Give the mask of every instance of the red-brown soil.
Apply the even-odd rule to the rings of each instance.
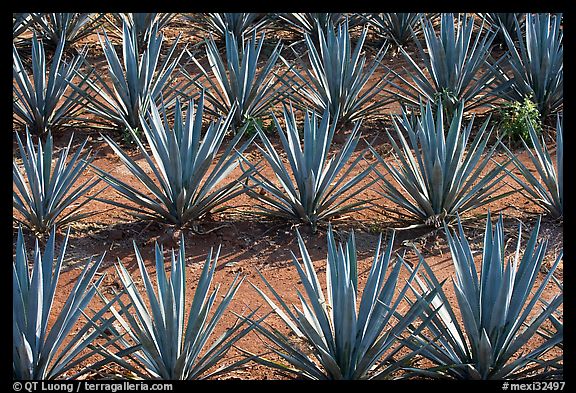
[[[222,294],[237,274],[245,275],[246,279],[232,303],[230,310],[240,314],[259,307],[258,316],[268,312],[269,308],[250,284],[264,287],[256,271],[260,271],[288,303],[299,304],[295,293],[300,283],[296,269],[292,265],[291,251],[299,256],[294,227],[289,223],[270,221],[249,213],[255,202],[245,195],[232,200],[231,209],[207,218],[198,224],[197,231],[184,229],[187,260],[187,299],[191,298],[205,258],[211,248],[222,247],[213,282],[222,284]],[[80,268],[88,257],[106,254],[100,273],[107,275],[100,289],[106,294],[122,286],[113,266],[118,259],[133,275],[135,281],[141,283],[132,243],[137,245],[152,272],[154,245],[156,241],[163,243],[166,250],[178,246],[165,225],[138,221],[121,209],[93,200],[87,207],[98,214],[72,225],[65,267],[62,273],[53,310],[61,307],[80,272]],[[353,229],[358,250],[360,285],[361,289],[368,273],[379,235],[389,236],[391,229],[405,227],[411,224],[400,220],[393,205],[370,188],[363,196],[374,199],[372,207],[343,217],[333,224],[342,242]],[[453,266],[443,230],[421,228],[397,230],[394,246],[396,253],[406,251],[407,261],[416,260],[408,245],[415,244],[440,280],[449,278],[444,288],[450,300],[455,302],[452,288]],[[501,212],[505,216],[507,238],[511,240],[508,252],[513,253],[517,234],[518,219],[524,221],[523,235],[528,234],[541,210],[534,202],[517,193],[465,215],[469,218],[487,213],[488,208],[493,213]],[[99,131],[89,128],[66,129],[54,134],[56,148],[65,146],[71,133],[75,133],[75,147],[85,138],[89,138],[88,145],[99,152],[93,164],[123,181],[139,186],[113,152],[99,136]],[[383,127],[390,127],[389,113],[397,113],[398,107],[391,105],[377,120],[363,122],[362,136],[384,154],[391,151]],[[326,252],[326,227],[322,226],[315,235],[303,226],[300,230],[322,281],[324,276]],[[549,238],[548,252],[543,270],[550,265],[563,246],[563,225],[543,216],[540,238]],[[250,363],[245,368],[225,375],[220,379],[263,380],[288,378],[268,367]],[[476,249],[481,247],[485,218],[466,221],[466,235]],[[239,342],[238,346],[249,352],[258,353],[265,351],[261,338],[252,333]],[[229,311],[218,326],[214,338],[232,324],[236,317]],[[124,200],[110,186],[98,196],[115,200]],[[272,315],[268,322],[285,333],[289,330]],[[543,297],[550,298],[557,293],[557,287],[550,285]],[[30,250],[34,244],[31,233],[26,232],[26,242]],[[527,162],[527,155],[520,149],[515,150],[523,162]],[[563,264],[556,270],[556,275],[563,283]],[[398,61],[398,57],[392,59],[391,50],[385,61],[387,65]],[[239,354],[233,349],[225,361],[232,361]],[[270,168],[264,166],[265,175],[271,179],[274,175]],[[168,27],[166,35],[171,37],[176,34]],[[503,151],[496,156],[499,161],[505,158]],[[248,155],[256,157],[256,149],[252,148]],[[139,153],[132,149],[133,158],[139,158]],[[271,136],[275,145],[279,146],[278,138]],[[237,170],[231,174],[231,179],[241,173]],[[60,240],[65,230],[59,230]],[[338,149],[340,143],[335,143],[334,150]],[[503,185],[502,192],[510,186]],[[546,274],[542,271],[539,280]],[[97,188],[105,186],[103,181]],[[530,345],[537,345],[536,339]]]

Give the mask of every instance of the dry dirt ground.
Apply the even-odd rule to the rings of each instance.
[[[300,283],[296,269],[292,265],[291,251],[299,256],[295,233],[296,227],[289,223],[267,220],[251,213],[254,201],[246,196],[240,196],[231,202],[231,209],[207,218],[198,224],[197,231],[184,228],[187,262],[186,274],[188,297],[194,292],[204,259],[211,248],[222,247],[213,282],[222,284],[221,294],[238,273],[247,277],[231,305],[231,311],[241,313],[262,306],[257,315],[269,312],[268,308],[250,283],[263,287],[257,269],[283,295],[287,303],[297,304],[296,290]],[[121,209],[94,200],[87,207],[98,214],[72,225],[65,267],[61,276],[54,306],[56,311],[62,305],[80,272],[80,268],[88,257],[106,254],[101,271],[105,276],[101,289],[105,294],[120,289],[121,284],[113,266],[118,259],[132,273],[137,282],[141,283],[133,247],[138,246],[152,273],[154,242],[163,243],[166,250],[177,246],[176,236],[170,236],[170,228],[161,224],[138,221]],[[401,229],[410,224],[401,221],[392,204],[381,197],[372,186],[363,196],[374,199],[371,208],[350,214],[333,223],[340,240],[344,241],[352,230],[355,234],[359,261],[359,287],[363,289],[380,233],[387,237],[396,228],[395,252],[406,252],[407,261],[416,261],[409,245],[414,244],[423,254],[440,281],[453,276],[453,266],[443,230],[431,228]],[[541,210],[530,200],[517,193],[468,214],[468,218],[480,216],[465,223],[467,236],[475,249],[480,249],[485,221],[483,216],[489,208],[492,214],[500,212],[505,216],[507,238],[511,240],[510,254],[514,247],[517,236],[518,220],[524,221],[523,235],[528,234]],[[66,129],[54,134],[56,148],[63,147],[68,142],[71,132],[75,134],[74,147],[85,138],[89,139],[88,145],[98,152],[93,164],[122,180],[138,186],[113,152],[101,138],[98,130],[88,128]],[[363,137],[384,154],[391,149],[383,129],[390,126],[389,114],[398,110],[392,105],[382,113],[382,118],[364,122],[361,129]],[[299,228],[322,281],[326,257],[326,227],[322,226],[315,235],[303,226]],[[540,237],[549,239],[549,250],[539,280],[544,277],[546,270],[563,247],[563,224],[543,217]],[[287,379],[285,375],[263,366],[250,363],[245,368],[227,374],[220,379],[258,380]],[[265,349],[261,338],[251,333],[237,344],[243,349],[255,353],[262,353]],[[216,329],[215,337],[234,322],[235,316],[229,311]],[[99,196],[117,200],[123,199],[110,187]],[[287,328],[272,315],[268,322],[287,334]],[[450,278],[444,287],[450,300],[455,302]],[[558,291],[551,285],[544,295],[548,299]],[[236,359],[238,352],[233,349],[223,363]],[[26,231],[26,243],[30,249],[34,243],[31,234]],[[555,273],[563,283],[563,264]],[[527,163],[526,154],[517,148],[516,153]],[[390,54],[384,60],[391,63],[399,60]],[[333,147],[336,151],[344,138],[339,138]],[[252,148],[248,155],[257,158],[256,148]],[[271,169],[265,166],[266,176],[273,177]],[[135,149],[130,152],[136,160],[140,155]],[[497,155],[497,160],[504,160],[502,152]],[[122,373],[113,367],[106,371]],[[274,144],[279,145],[279,139],[272,137]],[[59,230],[59,241],[63,236],[64,230]],[[97,374],[90,374],[89,378],[97,378]],[[173,35],[169,27],[167,36]],[[103,181],[96,189],[104,187]],[[238,174],[237,169],[230,178]]]

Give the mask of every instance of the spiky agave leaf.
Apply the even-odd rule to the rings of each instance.
[[[159,103],[162,99],[166,108],[173,106],[180,91],[186,89],[187,84],[170,85],[171,79],[180,62],[185,50],[177,54],[176,51],[179,39],[175,39],[172,45],[164,54],[162,47],[164,36],[160,33],[158,24],[154,25],[150,34],[142,55],[138,45],[138,39],[136,29],[124,21],[123,27],[122,46],[122,56],[119,57],[105,30],[98,35],[107,63],[107,70],[110,82],[106,81],[103,75],[91,69],[96,80],[88,79],[88,89],[75,89],[88,100],[87,110],[97,116],[97,122],[110,123],[121,130],[128,129],[140,131],[140,116],[147,112],[151,102]]]
[[[254,137],[247,140],[242,146],[238,146],[243,130],[234,137],[223,151],[219,152],[234,112],[229,113],[225,119],[220,118],[203,129],[204,97],[202,93],[196,107],[193,100],[189,101],[185,114],[178,99],[175,106],[173,126],[169,124],[164,106],[158,109],[154,103],[150,103],[149,116],[149,124],[141,114],[141,124],[151,154],[135,134],[133,136],[147,164],[152,172],[152,176],[112,139],[104,134],[103,137],[133,176],[133,180],[142,184],[147,191],[142,191],[98,168],[94,168],[106,182],[131,203],[119,202],[107,199],[95,199],[132,211],[140,218],[156,220],[181,227],[193,220],[201,219],[206,213],[213,211],[244,191],[241,181],[249,175],[249,170],[237,179],[223,183],[237,166],[242,154]]]
[[[290,88],[291,95],[290,99],[295,101],[301,108],[313,107],[319,114],[328,108],[332,118],[342,124],[371,116],[378,112],[383,106],[392,101],[380,94],[388,82],[388,73],[372,82],[368,83],[385,55],[389,46],[386,42],[378,51],[371,62],[367,63],[366,54],[362,52],[363,46],[368,30],[368,26],[364,27],[360,36],[353,47],[349,31],[349,25],[347,20],[336,27],[329,27],[325,30],[318,29],[319,42],[315,43],[309,34],[304,35],[307,47],[308,65],[300,57],[295,51],[298,67],[282,58],[293,74],[281,77],[284,84]]]
[[[13,108],[16,123],[29,128],[35,135],[41,135],[62,125],[66,120],[73,119],[82,111],[85,103],[81,95],[73,87],[80,89],[84,88],[85,80],[76,81],[76,74],[84,61],[85,51],[77,55],[68,63],[63,59],[64,41],[59,42],[49,65],[46,60],[43,42],[37,39],[35,32],[32,38],[31,75],[26,69],[14,44],[13,47],[13,93],[14,97]]]
[[[505,35],[503,31],[504,29],[513,39],[517,39],[517,27],[522,28],[524,21],[526,13],[484,13],[480,15],[482,15],[488,23],[489,22],[493,30],[497,32],[496,40],[504,44],[505,44]],[[516,19],[520,23],[516,25]]]
[[[421,106],[421,115],[415,119],[410,119],[404,109],[402,116],[392,117],[399,143],[387,132],[394,154],[395,166],[385,160],[370,146],[371,151],[393,180],[389,180],[386,175],[376,170],[377,177],[380,181],[381,195],[398,205],[411,217],[423,224],[440,226],[443,220],[454,221],[457,213],[461,214],[506,196],[511,193],[495,194],[494,188],[506,175],[504,168],[508,165],[509,161],[502,164],[495,162],[495,166],[482,175],[492,158],[497,144],[484,154],[491,131],[487,129],[489,118],[483,123],[473,140],[469,141],[474,120],[462,128],[463,103],[459,104],[447,130],[445,130],[443,105],[439,100],[435,116],[430,103]],[[407,133],[408,139],[404,136],[403,131]]]
[[[22,165],[18,164],[16,160],[13,161],[13,206],[23,215],[22,219],[15,217],[17,221],[38,233],[44,234],[54,227],[60,227],[71,222],[79,220],[96,213],[86,212],[81,212],[82,207],[91,199],[87,198],[79,204],[74,205],[78,200],[95,186],[101,180],[90,178],[77,185],[85,170],[94,158],[89,149],[83,153],[87,140],[85,140],[69,159],[69,155],[73,138],[73,134],[67,146],[62,149],[56,162],[53,162],[53,140],[50,132],[43,145],[39,139],[36,149],[27,129],[26,134],[26,147],[24,147],[18,134],[16,134]]]
[[[458,221],[458,234],[453,235],[446,226],[445,230],[455,268],[454,288],[462,322],[458,318],[445,294],[441,290],[432,305],[441,305],[429,326],[430,335],[418,334],[410,346],[418,349],[424,344],[431,344],[419,353],[434,362],[435,366],[430,369],[413,371],[431,376],[461,379],[513,379],[525,377],[526,367],[532,367],[533,372],[545,369],[548,362],[544,360],[544,355],[557,344],[562,342],[563,334],[561,329],[529,351],[524,350],[531,339],[535,337],[543,323],[555,313],[563,302],[563,294],[557,294],[538,311],[530,315],[542,297],[542,293],[562,258],[562,252],[556,259],[551,268],[539,285],[536,284],[541,265],[546,254],[547,240],[538,241],[540,219],[536,222],[522,256],[520,250],[522,236],[520,230],[515,255],[507,260],[505,254],[504,223],[501,215],[494,228],[488,215],[483,245],[481,268],[479,278],[476,270],[473,252],[465,236],[462,226]],[[422,290],[436,283],[430,270],[430,276],[419,283]]]
[[[125,305],[121,303],[120,312],[116,311],[116,317],[127,332],[119,343],[125,348],[117,362],[145,378],[155,378],[173,380],[205,379],[219,375],[245,362],[241,360],[232,365],[223,366],[216,370],[212,368],[226,356],[228,350],[252,329],[243,317],[208,346],[209,341],[244,279],[237,274],[217,306],[220,284],[212,290],[212,282],[220,251],[219,247],[214,256],[211,249],[207,256],[190,304],[187,319],[185,314],[186,302],[190,295],[186,295],[186,266],[184,236],[181,235],[179,250],[169,253],[170,277],[166,275],[165,260],[162,246],[155,245],[155,263],[156,285],[154,285],[138,248],[134,242],[135,253],[145,293],[141,293],[130,274],[120,261],[115,265],[118,274],[128,294],[132,311]],[[127,361],[128,356],[141,367],[140,371]]]
[[[77,365],[76,359],[83,354],[84,359],[93,352],[91,348],[95,341],[112,322],[102,325],[97,323],[108,310],[112,302],[106,304],[90,317],[87,308],[104,277],[94,280],[95,275],[104,257],[104,255],[93,262],[91,257],[86,263],[58,314],[53,306],[62,265],[68,241],[69,229],[66,233],[59,256],[55,256],[55,229],[53,228],[47,242],[43,255],[36,240],[33,261],[29,262],[21,228],[18,232],[15,258],[13,266],[13,377],[18,380],[36,380],[53,379],[65,376],[67,372]],[[76,332],[72,333],[73,327],[80,327]],[[82,315],[87,321],[80,324]]]
[[[318,223],[348,212],[361,209],[367,200],[358,197],[370,186],[371,182],[360,184],[370,172],[370,168],[364,169],[353,175],[363,157],[361,153],[353,160],[352,156],[360,139],[360,122],[357,122],[347,140],[337,153],[331,152],[332,142],[336,125],[331,119],[329,109],[325,110],[323,115],[319,120],[315,112],[306,112],[304,120],[302,141],[293,108],[288,109],[285,105],[284,112],[285,131],[274,114],[273,119],[281,141],[283,152],[279,153],[264,133],[258,127],[258,134],[263,145],[258,147],[264,159],[272,167],[278,184],[271,178],[264,176],[259,169],[247,162],[248,168],[254,172],[249,177],[257,187],[261,187],[266,193],[255,192],[255,187],[248,191],[250,195],[266,205],[257,207],[262,214],[280,217],[290,220],[295,220],[310,224],[314,231]],[[287,157],[288,165],[281,158],[284,153]]]
[[[188,19],[199,23],[200,28],[209,33],[213,34],[220,39],[225,40],[229,32],[238,40],[243,41],[244,37],[247,37],[255,31],[259,31],[266,27],[271,22],[267,14],[257,13],[200,13],[198,14],[183,15]]]
[[[141,51],[145,49],[146,43],[149,39],[151,35],[156,34],[155,29],[160,30],[166,26],[176,17],[177,13],[116,13],[112,15],[121,27],[117,27],[121,35],[122,33],[124,24],[128,25],[130,30],[135,32],[137,37],[138,47]]]
[[[14,43],[23,41],[19,38],[24,32],[28,30],[31,25],[33,21],[31,14],[32,13],[26,12],[22,13],[13,13],[13,41]]]
[[[563,216],[563,136],[562,121],[560,115],[557,116],[556,137],[556,167],[543,137],[539,137],[533,127],[532,122],[527,120],[531,144],[533,145],[534,154],[523,139],[522,140],[525,150],[538,175],[538,177],[512,152],[503,143],[502,145],[520,173],[521,177],[508,170],[508,174],[518,183],[529,198],[544,209],[552,217],[560,220]]]
[[[319,41],[319,31],[325,31],[338,25],[346,19],[346,13],[276,13],[276,19],[282,24],[282,28],[291,30],[303,37],[306,35],[310,36],[313,42],[318,43]]]
[[[421,101],[436,101],[441,97],[445,109],[449,114],[453,113],[459,104],[464,102],[466,111],[482,105],[487,105],[495,98],[490,95],[496,78],[496,66],[503,58],[492,62],[490,48],[496,32],[484,30],[484,19],[479,29],[475,32],[475,17],[455,16],[451,13],[442,13],[439,34],[437,34],[433,22],[422,16],[420,22],[423,31],[426,48],[424,49],[419,39],[413,35],[417,48],[417,57],[411,56],[404,48],[400,49],[408,63],[408,69],[404,69],[404,76],[391,70],[403,83],[399,85],[391,80],[392,85],[399,90],[395,95],[401,100],[410,105],[418,106]],[[417,59],[422,59],[423,65]]]
[[[249,118],[256,118],[262,116],[283,97],[282,90],[278,87],[279,80],[275,73],[275,67],[283,45],[279,40],[273,48],[264,65],[260,67],[262,49],[265,39],[264,32],[258,37],[255,29],[245,41],[227,30],[225,34],[225,57],[223,58],[212,36],[205,40],[206,53],[210,68],[208,72],[195,57],[192,59],[201,71],[196,77],[185,73],[189,80],[205,91],[206,98],[214,108],[207,108],[219,115],[229,113],[234,105],[236,109],[233,119],[232,126],[236,131]]]
[[[407,265],[402,258],[392,261],[392,247],[394,239],[392,234],[385,250],[381,248],[381,236],[377,246],[370,272],[360,299],[359,296],[356,247],[353,233],[345,245],[336,244],[331,226],[328,231],[328,252],[326,264],[326,296],[322,289],[315,269],[301,236],[296,232],[303,264],[293,254],[293,262],[299,274],[306,295],[297,290],[301,307],[287,305],[261,273],[260,276],[276,301],[256,286],[252,285],[293,333],[303,340],[307,348],[303,349],[284,333],[266,326],[262,321],[253,322],[257,330],[271,342],[270,349],[288,364],[273,362],[259,355],[256,361],[308,379],[379,379],[390,378],[393,372],[404,366],[418,351],[411,351],[400,355],[402,336],[413,321],[422,315],[424,308],[435,295],[436,290],[419,294],[415,292],[416,300],[402,313],[400,305],[405,299],[420,267],[416,265],[403,286],[399,287],[398,282],[402,268]],[[428,323],[422,322],[422,329]]]
[[[545,361],[541,361],[532,366],[525,369],[522,374],[532,376],[536,370],[539,379],[563,379],[563,370],[564,350],[563,341],[556,342],[556,347],[562,352],[553,358]],[[563,338],[563,310],[559,307],[556,311],[549,315],[548,320],[548,324],[543,323],[537,333],[546,341],[554,339],[558,334]],[[551,278],[555,286],[561,294],[563,292],[563,284],[554,274]],[[541,306],[544,311],[551,305],[550,301],[540,297]]]
[[[499,85],[492,94],[510,101],[521,101],[526,97],[530,97],[538,107],[540,115],[544,119],[551,114],[561,110],[563,103],[563,32],[561,25],[561,14],[553,15],[546,13],[533,15],[528,13],[525,20],[525,35],[523,36],[519,22],[515,19],[516,29],[516,41],[505,29],[503,31],[508,49],[507,63],[503,64],[499,73]],[[502,69],[506,64],[510,67],[511,77]]]
[[[73,45],[94,32],[103,22],[105,14],[101,13],[30,13],[34,23],[34,27],[40,36],[54,47],[58,45],[60,41],[64,42],[65,51]]]
[[[408,43],[409,39],[411,39],[413,31],[417,33],[421,30],[420,19],[423,16],[419,13],[372,13],[362,16],[366,21],[373,26],[378,33],[386,39],[393,41],[398,46],[402,46]]]
[[[340,13],[280,13],[276,16],[282,21],[288,23],[288,25],[292,27],[304,35],[307,34],[314,34],[317,30],[318,25],[323,32],[329,27],[334,27],[344,20],[346,14]]]

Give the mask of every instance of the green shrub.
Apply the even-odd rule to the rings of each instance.
[[[265,133],[269,135],[275,133],[275,127],[273,121],[269,120],[265,122],[265,119],[261,117],[245,116],[243,125],[246,127],[245,134],[246,136],[250,137],[257,134],[259,128]]]
[[[514,101],[506,104],[500,109],[501,116],[500,129],[503,136],[515,141],[524,140],[530,142],[529,123],[537,132],[541,131],[540,114],[537,107],[537,104],[533,102],[530,96],[526,96],[522,101]]]

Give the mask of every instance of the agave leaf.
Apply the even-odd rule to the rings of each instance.
[[[288,364],[276,361],[272,361],[260,355],[254,355],[253,360],[258,363],[280,370],[290,376],[295,375],[303,378],[321,380],[326,378],[322,371],[317,369],[315,362],[304,353],[296,348],[287,336],[283,335],[280,331],[272,327],[264,327],[260,321],[250,321],[255,325],[256,329],[272,342],[277,347],[273,347],[266,344],[270,351],[288,362]]]
[[[103,277],[95,281],[94,278],[104,256],[95,261],[88,260],[59,313],[55,313],[52,307],[59,276],[67,245],[69,230],[67,232],[57,260],[54,252],[55,242],[55,228],[52,229],[43,255],[37,241],[34,251],[31,271],[28,270],[29,265],[21,228],[18,233],[16,256],[13,265],[13,337],[15,338],[13,346],[13,376],[18,379],[53,379],[63,375],[75,365],[74,359],[85,349],[89,347],[105,328],[97,322],[102,314],[107,311],[111,304],[107,303],[91,317],[85,311]],[[69,337],[70,332],[83,314],[87,321],[80,325],[80,329]],[[85,359],[95,353],[90,349],[85,355]],[[49,329],[48,320],[53,320]],[[88,329],[95,329],[88,335]]]
[[[416,43],[418,58],[423,60],[423,69],[403,47],[399,48],[408,63],[408,68],[404,70],[404,76],[393,70],[389,70],[398,78],[405,83],[401,85],[391,80],[391,85],[400,92],[390,92],[405,103],[416,106],[422,101],[437,101],[441,99],[445,110],[452,115],[460,103],[465,103],[465,111],[488,104],[495,99],[490,95],[496,79],[496,67],[502,60],[493,61],[490,56],[490,48],[496,32],[484,30],[484,19],[477,33],[474,31],[475,17],[455,16],[451,13],[442,13],[438,35],[433,22],[424,16],[420,16],[420,25],[424,34],[425,49],[413,31],[412,40]],[[478,76],[479,71],[484,71],[482,75]],[[476,34],[473,41],[472,34]]]
[[[401,366],[391,358],[399,351],[401,336],[417,317],[422,316],[425,309],[437,295],[435,290],[420,295],[414,290],[418,299],[405,313],[401,313],[399,306],[405,300],[411,284],[417,276],[419,266],[414,268],[402,289],[396,294],[400,270],[406,263],[399,258],[385,280],[392,253],[393,235],[386,250],[381,250],[379,243],[365,288],[360,299],[358,287],[356,249],[353,233],[349,238],[346,245],[336,244],[331,226],[328,231],[328,248],[326,274],[326,295],[322,290],[316,272],[301,236],[296,232],[303,262],[301,264],[294,255],[293,261],[305,290],[306,297],[298,289],[297,293],[301,307],[287,305],[261,274],[263,281],[279,302],[279,306],[272,302],[264,291],[253,285],[284,321],[291,330],[298,333],[307,345],[307,349],[315,359],[310,359],[306,352],[293,344],[283,332],[265,325],[260,321],[254,321],[257,331],[261,333],[272,343],[271,350],[289,364],[271,362],[262,356],[254,357],[256,361],[308,379],[356,379],[385,378]],[[413,351],[401,359],[402,365],[419,352]],[[387,351],[396,347],[390,356]],[[422,326],[426,326],[432,319],[428,319]]]
[[[516,31],[517,26],[522,27],[524,23],[524,20],[526,13],[485,13],[483,15],[485,19],[490,25],[493,30],[497,31],[496,39],[495,40],[504,44],[506,43],[504,31],[506,31],[510,37],[516,38],[517,30]]]
[[[299,69],[282,59],[294,76],[282,76],[282,82],[290,88],[291,100],[295,100],[299,107],[312,108],[321,113],[329,109],[331,117],[341,124],[374,115],[379,110],[390,101],[380,94],[387,82],[387,75],[369,84],[368,82],[376,69],[380,64],[388,49],[387,43],[381,47],[370,64],[366,66],[366,55],[361,53],[364,41],[368,32],[368,26],[365,26],[353,50],[348,30],[349,24],[347,21],[336,26],[330,25],[324,28],[316,25],[316,34],[319,41],[315,41],[309,34],[305,34],[309,65],[304,63],[295,51]]]
[[[258,67],[266,34],[262,33],[258,37],[255,28],[246,42],[240,37],[227,30],[224,33],[226,49],[225,58],[222,57],[214,39],[211,35],[205,42],[206,52],[210,67],[210,71],[206,70],[194,56],[192,60],[199,68],[201,77],[189,75],[186,71],[184,74],[190,82],[202,89],[205,93],[206,98],[214,107],[206,109],[217,115],[229,113],[235,105],[236,109],[233,117],[232,126],[236,131],[250,118],[257,118],[263,116],[266,111],[277,103],[282,95],[275,69],[283,45],[278,41],[262,67]]]
[[[130,30],[134,32],[136,36],[136,42],[140,53],[145,47],[148,40],[151,35],[155,34],[155,29],[157,25],[159,31],[166,26],[176,17],[176,13],[113,13],[111,18],[106,18],[111,22],[110,25],[116,29],[121,38],[124,26],[128,26]]]
[[[197,219],[243,192],[245,186],[239,183],[251,174],[249,170],[238,179],[223,183],[238,164],[243,152],[251,142],[253,137],[247,140],[242,146],[238,147],[243,130],[236,135],[222,153],[220,158],[216,159],[232,117],[232,112],[225,118],[209,124],[201,138],[204,102],[202,94],[195,110],[194,100],[189,102],[185,117],[177,100],[174,123],[172,129],[166,120],[167,114],[164,105],[160,110],[151,102],[149,123],[141,116],[142,128],[152,154],[148,153],[146,148],[133,132],[134,137],[146,162],[152,171],[153,177],[147,174],[145,170],[125,152],[110,137],[103,137],[138,181],[143,184],[152,195],[143,192],[95,167],[103,180],[136,205],[102,199],[102,201],[140,213],[149,218],[171,223],[180,226]]]
[[[22,161],[22,167],[13,161],[13,181],[16,188],[13,192],[13,206],[22,214],[24,219],[19,221],[30,228],[39,233],[47,233],[52,226],[61,226],[93,213],[80,214],[80,210],[88,200],[76,205],[72,205],[94,187],[100,181],[89,179],[80,184],[76,184],[88,165],[93,161],[91,150],[83,151],[87,141],[84,141],[69,160],[68,156],[74,136],[72,135],[67,146],[61,150],[57,161],[53,167],[53,149],[51,132],[49,133],[44,144],[39,143],[36,150],[30,132],[26,131],[26,149],[17,133],[16,137]]]
[[[32,20],[35,30],[46,42],[50,43],[53,47],[57,47],[60,41],[64,42],[65,49],[70,49],[74,44],[93,33],[104,21],[105,14],[101,13],[31,13],[30,16]]]
[[[499,86],[492,92],[497,96],[509,101],[520,101],[529,96],[537,106],[542,119],[562,109],[563,99],[563,33],[560,25],[562,14],[539,13],[539,14],[526,13],[523,35],[519,20],[515,19],[515,35],[511,35],[506,29],[502,30],[509,53],[506,63],[499,68],[498,76]],[[512,76],[507,75],[504,65],[508,65]]]
[[[284,108],[285,131],[278,120],[273,114],[274,122],[279,132],[281,144],[286,154],[288,165],[285,164],[280,155],[265,134],[258,128],[258,134],[264,146],[258,146],[263,158],[271,166],[280,185],[262,175],[254,165],[248,164],[253,173],[249,177],[256,185],[266,190],[270,195],[263,195],[249,190],[249,195],[273,207],[274,209],[257,206],[263,213],[299,220],[310,223],[314,229],[318,222],[327,220],[333,216],[361,208],[365,200],[347,203],[342,201],[341,196],[345,192],[349,200],[362,193],[370,184],[359,184],[369,173],[369,168],[349,177],[358,166],[362,158],[362,154],[351,162],[351,157],[360,138],[359,129],[360,123],[356,124],[346,143],[332,158],[328,158],[336,123],[330,123],[330,115],[327,108],[319,120],[314,112],[305,114],[302,143],[293,109]]]
[[[558,116],[556,130],[556,168],[543,138],[539,138],[531,123],[529,123],[529,133],[534,153],[523,140],[524,147],[540,178],[535,176],[532,172],[509,148],[502,144],[508,155],[520,173],[521,177],[508,170],[507,173],[522,187],[522,191],[543,208],[554,218],[561,218],[563,215],[563,137],[562,122],[560,116]]]
[[[63,54],[65,42],[61,40],[59,41],[49,67],[49,73],[46,72],[47,66],[44,50],[44,45],[34,33],[32,40],[32,74],[28,73],[24,67],[16,46],[13,45],[13,93],[15,97],[13,107],[16,123],[27,127],[36,135],[44,134],[50,130],[62,126],[67,119],[75,118],[83,109],[84,101],[81,95],[69,86],[75,85],[76,75],[82,64],[86,51],[84,50],[72,58],[68,64],[64,61]],[[79,81],[76,86],[83,87],[84,81]]]
[[[386,39],[392,40],[397,46],[401,46],[407,44],[412,36],[412,31],[418,32],[422,29],[420,23],[421,13],[371,13],[373,14],[362,15],[363,19],[373,26],[374,26],[378,34],[382,36]]]
[[[243,317],[208,347],[206,345],[243,281],[239,276],[235,277],[219,304],[215,307],[219,286],[211,290],[213,277],[219,254],[219,249],[214,256],[211,249],[208,254],[188,311],[187,323],[185,323],[185,266],[184,235],[180,239],[180,248],[170,254],[170,276],[166,275],[164,254],[162,246],[155,245],[155,265],[157,285],[153,284],[138,247],[134,245],[138,265],[145,289],[147,302],[136,287],[130,274],[119,261],[116,267],[134,310],[129,313],[128,306],[121,304],[121,311],[127,319],[122,318],[120,313],[116,312],[115,317],[122,320],[122,325],[129,335],[129,340],[119,341],[122,356],[115,355],[119,365],[128,364],[122,359],[136,349],[140,353],[132,358],[143,368],[148,376],[164,379],[199,379],[220,374],[246,363],[242,360],[218,369],[210,371],[227,353],[236,342],[254,328],[253,326],[243,327],[248,317]],[[146,308],[146,303],[150,304],[150,309]]]
[[[536,277],[546,252],[547,241],[538,241],[539,222],[535,225],[520,259],[520,235],[514,258],[507,262],[504,253],[505,240],[502,215],[493,227],[488,214],[485,234],[480,277],[476,273],[471,249],[465,238],[461,224],[458,220],[458,235],[453,236],[447,227],[446,232],[456,270],[454,282],[462,323],[459,322],[444,294],[439,297],[445,312],[439,312],[428,329],[435,343],[420,353],[438,365],[430,371],[436,375],[459,379],[511,379],[522,378],[527,369],[544,374],[549,371],[536,365],[544,361],[542,355],[562,340],[562,330],[551,336],[543,336],[544,342],[528,354],[519,352],[537,333],[545,321],[556,312],[562,303],[563,295],[558,295],[549,303],[543,302],[544,306],[531,321],[527,321],[528,316],[542,296],[543,291],[561,260],[563,255],[559,255],[543,281],[536,288]],[[425,335],[419,334],[407,344],[413,348],[430,341]],[[418,283],[423,290],[436,281],[430,273],[427,279]],[[461,331],[466,333],[466,341]]]
[[[122,30],[122,58],[120,58],[105,31],[98,35],[100,43],[108,65],[108,73],[111,83],[106,81],[102,75],[94,72],[89,64],[88,68],[95,78],[86,80],[87,88],[72,87],[88,101],[87,110],[96,115],[102,121],[113,125],[118,128],[139,131],[141,126],[140,117],[148,112],[151,102],[158,104],[162,99],[164,107],[171,108],[175,103],[180,90],[185,92],[190,83],[180,83],[172,87],[168,82],[179,66],[186,49],[176,54],[176,48],[179,42],[179,37],[174,41],[163,59],[160,58],[164,37],[159,31],[159,27],[157,23],[153,25],[140,57],[137,34],[134,27],[125,21]]]
[[[304,36],[307,34],[314,38],[315,43],[319,41],[318,31],[324,31],[328,28],[336,26],[340,23],[345,21],[346,14],[340,13],[279,13],[275,16],[281,21],[285,23],[286,28]]]
[[[192,21],[197,22],[199,28],[211,34],[215,35],[220,39],[225,40],[227,35],[230,33],[239,39],[247,37],[254,31],[260,31],[265,28],[270,24],[271,20],[267,14],[255,13],[199,13],[197,14],[184,14],[184,17]]]
[[[404,110],[401,117],[393,118],[399,143],[388,133],[397,166],[393,166],[370,147],[379,164],[383,166],[395,182],[389,181],[381,171],[375,171],[381,186],[380,194],[398,205],[417,220],[439,226],[442,220],[450,221],[455,220],[456,215],[478,207],[505,196],[510,193],[493,194],[494,187],[506,176],[504,170],[510,161],[495,166],[482,176],[495,151],[495,147],[484,153],[491,132],[486,130],[489,118],[482,126],[472,142],[468,143],[472,122],[462,129],[461,123],[464,106],[462,102],[457,108],[445,135],[442,101],[438,101],[435,121],[430,103],[421,106],[421,114],[414,125]],[[408,133],[408,138],[404,137],[404,132]]]
[[[31,13],[26,12],[24,13],[13,13],[13,40],[15,43],[20,41],[19,37],[32,25],[33,21]]]
[[[464,334],[459,324],[456,323],[456,316],[452,308],[446,306],[449,302],[443,291],[439,291],[436,296],[431,302],[431,309],[426,311],[426,315],[431,315],[434,307],[437,311],[438,316],[433,316],[433,323],[427,326],[435,340],[431,341],[425,337],[415,334],[412,338],[419,342],[419,345],[430,343],[433,348],[428,349],[424,349],[425,356],[433,360],[438,364],[444,364],[457,367],[458,359],[470,356],[470,352],[465,340]],[[431,287],[441,287],[432,270],[426,264],[424,266],[426,274],[416,278],[419,288],[424,291]],[[423,259],[423,257],[417,249],[415,249],[419,259]],[[446,322],[445,324],[439,323],[438,318]],[[446,369],[448,366],[440,367]],[[439,349],[442,344],[442,350]]]

